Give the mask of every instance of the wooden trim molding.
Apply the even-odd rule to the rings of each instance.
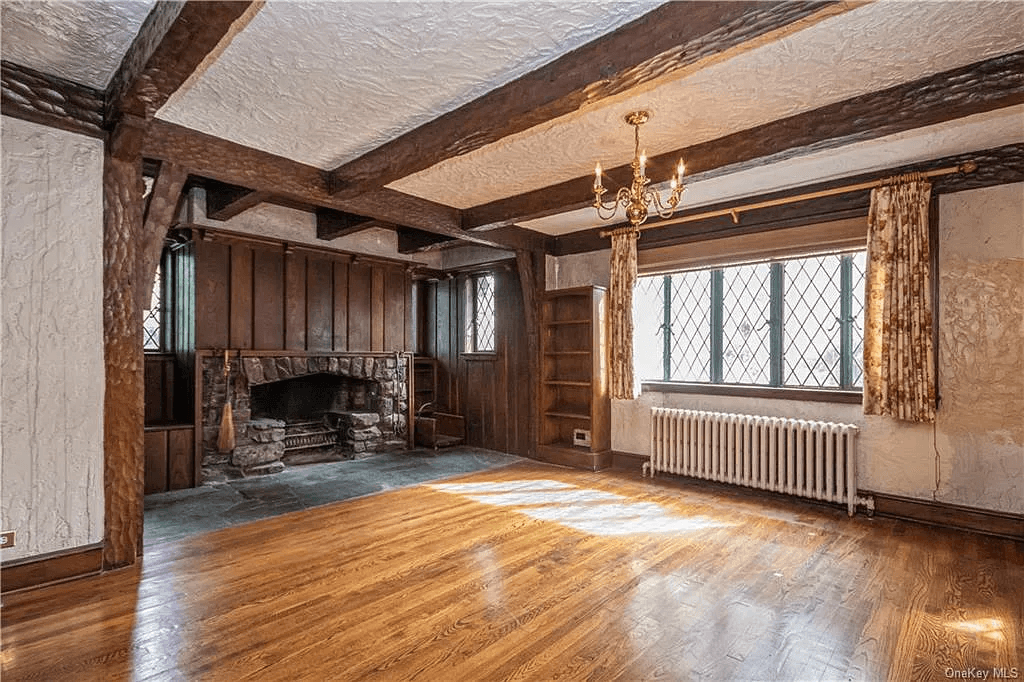
[[[0,64],[0,80],[2,84],[2,103],[0,109],[4,115],[97,138],[104,139],[106,135],[103,125],[103,94],[96,90],[4,60]]]
[[[331,171],[328,176],[329,192],[338,196],[354,196],[430,167],[446,159],[471,152],[493,142],[641,86],[649,87],[782,37],[791,32],[854,8],[852,4],[827,2],[770,3],[758,2],[688,2],[664,4],[638,19],[559,58]]]
[[[102,542],[67,550],[3,563],[0,567],[0,591],[7,593],[32,588],[76,578],[99,574],[103,568],[103,549]]]
[[[915,521],[931,525],[968,531],[1017,540],[1024,540],[1024,515],[975,508],[928,500],[924,500],[870,491],[861,492],[875,498],[875,515]]]
[[[870,93],[713,140],[667,152],[650,160],[655,167],[672,167],[680,157],[685,159],[691,182],[774,163],[796,156],[834,148],[1014,105],[1024,102],[1024,53],[1019,52],[987,60],[877,92]],[[593,200],[593,175],[587,175],[534,191],[484,204],[464,210],[466,229],[484,229],[543,217],[589,206]],[[605,170],[605,174],[615,183],[626,187],[631,171],[627,165]]]

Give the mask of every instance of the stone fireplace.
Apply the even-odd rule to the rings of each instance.
[[[359,457],[390,449],[400,449],[407,445],[409,397],[409,361],[402,354],[338,354],[312,355],[252,353],[230,353],[230,372],[224,377],[224,355],[214,353],[201,355],[203,472],[203,481],[223,479],[240,472],[245,475],[276,473],[291,464]],[[232,400],[236,445],[231,453],[219,453],[217,445],[223,405],[226,399]]]

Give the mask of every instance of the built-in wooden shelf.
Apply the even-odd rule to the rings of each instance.
[[[605,369],[604,289],[599,287],[580,287],[571,289],[550,291],[546,293],[541,305],[542,369],[538,457],[544,461],[594,470],[610,465],[610,403],[601,374]],[[574,435],[579,428],[590,432],[590,446],[574,445]]]

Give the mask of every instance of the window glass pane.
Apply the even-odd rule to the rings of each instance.
[[[637,378],[642,381],[647,380],[664,381],[663,337],[661,328],[664,318],[664,275],[652,276],[638,277],[634,292],[633,306],[634,314],[634,371]]]
[[[162,315],[162,263],[157,269],[149,307],[144,313],[143,327],[144,331],[144,350],[157,351],[162,350],[161,337]]]
[[[671,278],[671,346],[670,381],[710,382],[711,346],[710,342],[711,282],[711,271],[705,270],[673,274]]]
[[[784,384],[792,386],[839,387],[841,376],[841,256],[832,255],[790,260],[785,263],[784,351]]]
[[[759,384],[766,385],[770,382],[770,266],[767,262],[723,269],[723,355],[722,359],[723,381],[727,383]]]
[[[495,300],[494,279],[492,274],[475,278],[476,286],[475,323],[476,331],[476,351],[493,351],[495,347]]]
[[[861,387],[863,383],[863,357],[865,293],[866,254],[865,250],[852,254],[852,297],[851,314],[853,319],[852,326],[852,375],[851,384],[855,387]]]

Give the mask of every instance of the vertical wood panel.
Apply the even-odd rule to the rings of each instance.
[[[334,270],[333,283],[334,290],[333,297],[333,350],[342,352],[348,350],[348,284],[349,272],[347,263],[335,261],[333,265]]]
[[[384,281],[384,291],[383,350],[390,351],[400,351],[406,349],[406,295],[407,274],[403,268],[385,268],[383,273]]]
[[[227,244],[212,242],[199,242],[197,250],[196,277],[197,281],[196,300],[196,345],[201,348],[222,348],[227,346],[229,341],[228,317],[229,311],[230,250]]]
[[[348,302],[348,350],[352,352],[371,351],[371,265],[360,263],[351,263],[349,267]]]
[[[236,349],[251,349],[253,344],[253,250],[248,246],[234,243],[231,247],[230,324],[230,347]]]
[[[254,318],[256,322],[254,330],[254,345],[256,349],[267,350],[278,350],[284,348],[284,256],[280,251],[260,248],[256,248],[254,252]]]
[[[167,463],[168,479],[167,484],[169,490],[188,488],[192,486],[193,474],[193,431],[189,429],[174,429],[167,432]]]
[[[291,253],[285,255],[285,349],[292,350],[305,350],[307,333],[306,312],[306,258],[304,254]]]
[[[167,491],[167,442],[165,430],[158,430],[150,431],[144,432],[144,495]]]
[[[385,288],[385,271],[383,266],[376,265],[372,267],[371,298],[371,350],[377,352],[385,350],[385,321],[387,310],[387,304]]]
[[[308,261],[307,276],[307,346],[310,351],[331,351],[333,343],[333,325],[334,317],[332,308],[333,290],[333,262],[324,258],[310,257]]]

